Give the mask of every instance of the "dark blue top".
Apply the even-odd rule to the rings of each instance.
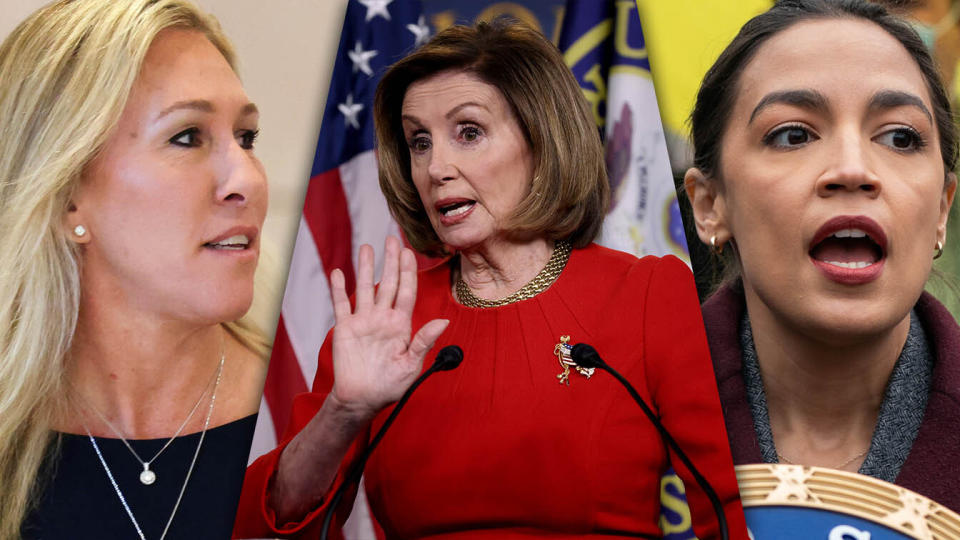
[[[36,509],[30,514],[22,527],[24,539],[137,539],[137,533],[91,444],[86,435],[60,434],[60,446],[55,463],[48,463],[42,482],[43,494]],[[257,416],[252,415],[208,430],[184,495],[165,539],[226,539],[230,537]],[[159,539],[178,497],[200,437],[200,432],[178,437],[150,466],[157,476],[155,484],[147,486],[138,481],[142,467],[119,439],[96,438],[99,448],[147,540]],[[145,439],[128,441],[142,458],[149,460],[169,439]]]

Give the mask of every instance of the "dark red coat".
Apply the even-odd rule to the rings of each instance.
[[[935,354],[932,386],[923,420],[910,452],[896,479],[896,484],[928,497],[960,513],[960,329],[948,310],[931,295],[924,291],[915,308]],[[727,286],[703,304],[703,314],[728,435],[735,464],[761,463],[762,459],[742,373],[742,354],[739,335],[739,323],[746,307],[742,294]]]

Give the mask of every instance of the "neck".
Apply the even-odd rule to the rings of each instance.
[[[510,295],[519,290],[531,280],[545,267],[553,252],[554,241],[539,238],[534,240],[522,241],[493,240],[476,247],[462,250],[460,254],[460,276],[476,297],[487,300],[496,300]]]
[[[771,428],[778,451],[801,464],[833,466],[866,449],[870,444],[887,383],[906,340],[910,323],[909,314],[891,328],[874,335],[839,343],[822,340],[817,333],[795,328],[766,309],[759,299],[747,292],[747,307],[768,408]],[[803,456],[822,456],[822,462],[814,463]]]
[[[117,435],[89,407],[95,408],[126,438],[152,438],[172,435],[187,416],[193,406],[205,391],[219,364],[221,347],[227,336],[220,324],[192,325],[177,321],[160,321],[148,314],[98,304],[91,301],[82,301],[79,320],[67,363],[67,376],[71,391],[77,398],[69,409],[69,417],[60,422],[64,431],[83,433],[84,424],[94,435],[112,437]],[[183,433],[201,430],[205,414],[194,414]]]

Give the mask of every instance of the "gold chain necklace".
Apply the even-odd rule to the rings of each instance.
[[[869,448],[850,458],[838,466],[834,467],[829,467],[837,470],[841,470],[852,463],[857,459],[864,456],[869,452]],[[789,459],[785,456],[779,452],[775,455],[781,460],[788,464],[797,465],[799,464]]]
[[[544,268],[530,281],[517,291],[507,297],[497,300],[487,300],[479,298],[473,294],[468,285],[463,281],[462,277],[457,280],[455,287],[456,295],[459,303],[467,307],[480,308],[488,308],[497,307],[532,298],[545,290],[557,279],[567,263],[572,247],[567,241],[557,240],[552,255]]]

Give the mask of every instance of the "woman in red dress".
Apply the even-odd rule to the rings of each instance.
[[[343,275],[335,269],[331,276],[336,325],[321,351],[313,392],[296,398],[290,429],[280,446],[248,469],[235,536],[317,537],[334,491],[400,396],[440,348],[455,343],[466,351],[463,365],[422,385],[365,467],[365,486],[373,513],[388,536],[397,538],[658,537],[660,478],[671,459],[657,432],[613,377],[561,365],[554,351],[563,340],[590,343],[635,386],[719,494],[734,538],[746,534],[690,272],[676,257],[640,259],[595,245],[609,195],[601,145],[589,108],[558,50],[539,34],[518,24],[480,24],[476,28],[452,27],[391,68],[379,85],[375,103],[381,184],[393,214],[417,251],[453,257],[418,276],[414,255],[393,238],[387,242],[382,282],[373,288],[373,250],[361,247],[355,305],[345,294]],[[675,464],[687,487],[694,528],[701,539],[716,536],[717,522],[707,498],[686,468]],[[349,498],[336,509],[335,532],[342,526],[351,507]]]

